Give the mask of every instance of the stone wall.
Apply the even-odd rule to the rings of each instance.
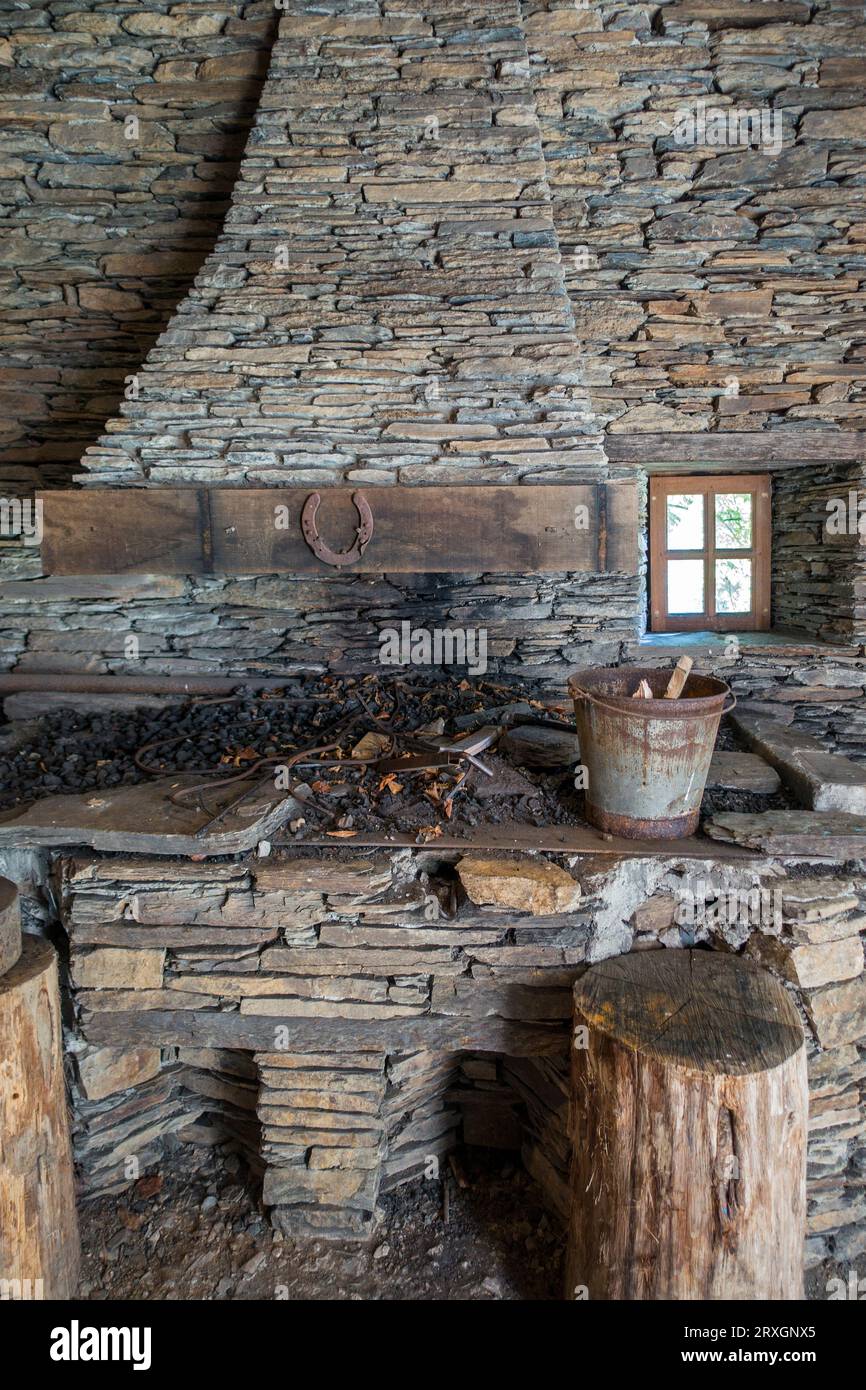
[[[0,16],[0,120],[4,134],[0,170],[0,305],[2,309],[0,385],[0,488],[5,495],[39,481],[68,479],[122,396],[126,376],[135,373],[217,237],[257,102],[277,15],[270,0],[29,0],[28,5],[5,5]]]
[[[772,483],[772,609],[774,626],[810,635],[823,642],[863,642],[866,637],[866,579],[860,530],[859,499],[865,498],[863,464],[819,464],[811,468],[777,472]],[[837,528],[839,502],[844,503],[846,529]]]
[[[264,1168],[264,1199],[286,1231],[347,1236],[369,1233],[381,1192],[412,1176],[436,1177],[438,1161],[463,1134],[468,1141],[516,1144],[556,1210],[564,1214],[570,1148],[567,1075],[573,981],[586,965],[626,951],[701,945],[747,954],[783,978],[800,1005],[810,1052],[809,1259],[852,1258],[864,1248],[866,1143],[866,980],[863,946],[864,868],[677,861],[675,849],[668,860],[512,858],[522,910],[508,907],[516,880],[498,875],[499,859],[470,865],[457,856],[399,851],[360,858],[334,852],[312,860],[300,851],[272,861],[201,863],[89,856],[61,862],[62,918],[69,941],[74,1023],[69,1045],[76,1079],[76,1151],[87,1191],[117,1190],[127,1182],[129,1157],[153,1163],[162,1133],[197,1136],[189,1127],[207,1117]],[[455,870],[462,883],[456,916],[445,914]]]
[[[669,0],[666,4],[624,7],[614,0],[523,0],[533,77],[558,235],[596,409],[614,433],[771,429],[781,426],[863,429],[866,379],[861,308],[864,274],[860,179],[866,143],[866,114],[861,90],[866,38],[863,9],[851,0],[827,0],[810,6],[800,0]],[[765,138],[758,144],[731,144],[752,111]]]
[[[866,28],[845,4],[731,0],[709,7],[686,0],[645,8],[503,0],[493,8],[433,3],[406,10],[292,0],[225,231],[208,257],[230,170],[223,143],[243,135],[274,23],[270,4],[106,6],[54,2],[6,17],[14,101],[39,87],[11,155],[10,214],[21,256],[9,324],[16,416],[48,421],[47,396],[82,385],[56,368],[56,334],[32,334],[34,296],[62,289],[63,360],[99,352],[98,370],[139,376],[139,399],[127,401],[85,460],[89,482],[333,483],[575,481],[605,472],[600,426],[614,432],[859,427],[863,347],[858,318],[862,263],[856,181],[865,131],[855,72]],[[461,576],[42,581],[35,551],[5,548],[0,601],[0,665],[3,669],[187,674],[376,665],[380,627],[400,623],[487,627],[491,672],[561,686],[569,667],[619,660],[643,619],[640,585],[618,576]],[[863,642],[862,560],[855,537],[830,541],[820,513],[827,496],[861,479],[861,467],[778,472],[773,621],[827,642]],[[677,142],[677,114],[702,99],[716,107],[780,115],[785,137],[779,153]],[[3,486],[27,487],[37,457],[69,462],[72,413],[93,422],[112,405],[101,385],[92,415],[61,404],[62,425],[41,425]],[[99,336],[77,302],[101,271],[106,291],[139,297],[142,307],[101,309]],[[195,286],[142,366],[136,355],[201,260]],[[131,112],[153,139],[130,159],[114,128]],[[44,227],[52,269],[49,287],[27,248]],[[182,262],[165,220],[190,231],[195,254]],[[66,81],[70,32],[89,85]],[[103,180],[113,177],[110,234],[93,238],[107,213]],[[105,114],[95,92],[119,96]],[[126,655],[127,636],[139,638],[138,659]]]

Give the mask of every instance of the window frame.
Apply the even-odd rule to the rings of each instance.
[[[771,526],[771,477],[769,473],[751,474],[701,474],[651,475],[649,479],[649,547],[650,591],[649,632],[708,631],[767,631],[770,627]],[[669,550],[667,546],[667,498],[680,493],[704,495],[704,547],[700,550]],[[711,500],[717,495],[735,492],[752,494],[752,543],[750,549],[717,547],[715,543],[715,510]],[[667,596],[667,559],[704,559],[704,612],[700,614],[669,614]],[[752,609],[746,614],[716,613],[715,562],[717,558],[750,558],[752,562]]]

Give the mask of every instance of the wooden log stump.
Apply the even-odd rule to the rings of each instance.
[[[590,968],[575,985],[575,1029],[572,1069],[572,1201],[565,1297],[610,1300],[802,1299],[802,1276],[805,1227],[805,1163],[808,1099],[803,1029],[791,998],[779,981],[743,959],[712,952],[658,949],[609,960]]]
[[[60,1002],[56,956],[51,944],[25,935],[20,960],[0,980],[0,1297],[67,1299],[75,1293],[79,1262],[79,1240],[61,1048]]]
[[[15,884],[8,880],[0,878],[0,976],[4,975],[18,961],[21,951],[21,936],[19,898]]]

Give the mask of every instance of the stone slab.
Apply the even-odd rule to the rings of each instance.
[[[109,851],[210,856],[243,851],[271,838],[295,812],[298,803],[284,792],[252,780],[205,792],[208,810],[203,811],[194,804],[177,805],[169,799],[170,793],[202,780],[193,776],[178,776],[133,786],[123,786],[82,794],[42,798],[24,810],[15,810],[0,816],[0,849],[69,846],[85,846]],[[211,829],[204,829],[215,813],[242,794],[245,788],[250,795]]]
[[[781,781],[778,773],[761,757],[753,753],[719,751],[713,755],[706,785],[708,789],[734,790],[762,794],[773,794],[779,791]]]
[[[780,726],[773,721],[736,711],[731,717],[735,725],[752,750],[778,771],[783,781],[804,805],[815,810],[866,813],[866,768],[841,755],[828,752],[818,740],[793,728]]]
[[[717,844],[734,844],[769,855],[784,857],[827,858],[838,860],[866,858],[866,817],[847,813],[798,810],[784,810],[759,813],[718,813],[704,822],[703,830]]]

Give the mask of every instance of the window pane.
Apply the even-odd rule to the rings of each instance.
[[[748,613],[752,607],[752,559],[722,559],[716,561],[716,611],[720,614],[739,614]]]
[[[752,543],[752,495],[747,493],[719,494],[715,496],[715,544],[717,549],[749,549]]]
[[[704,500],[702,494],[681,494],[668,496],[666,504],[667,549],[672,550],[701,550],[704,546]]]
[[[667,593],[669,614],[700,614],[704,612],[704,562],[698,558],[687,560],[667,560]]]

